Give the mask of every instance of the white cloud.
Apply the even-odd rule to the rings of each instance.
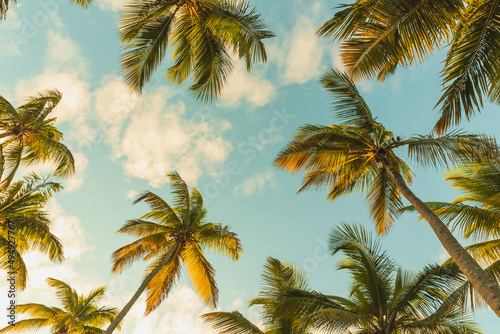
[[[240,184],[236,186],[233,190],[233,194],[245,197],[251,195],[257,191],[261,191],[267,186],[272,187],[270,188],[275,188],[277,184],[276,183],[274,173],[271,171],[264,173],[258,173],[251,177],[245,180]]]
[[[151,186],[158,187],[167,182],[166,173],[177,170],[186,182],[196,182],[205,170],[211,171],[223,164],[232,148],[231,144],[222,137],[222,133],[231,126],[228,122],[198,113],[189,117],[185,116],[186,108],[183,102],[174,103],[169,100],[171,93],[168,88],[160,87],[141,97],[136,97],[128,101],[126,96],[128,89],[116,78],[111,78],[97,91],[95,110],[107,143],[111,145],[113,153],[113,158],[121,163],[127,176],[148,180]],[[123,97],[125,102],[114,105],[114,101],[120,101]]]
[[[243,103],[258,107],[266,104],[274,98],[276,89],[270,82],[257,73],[249,73],[246,68],[243,62],[234,58],[233,60],[236,64],[233,72],[229,77],[227,82],[222,92],[221,99],[222,104],[227,106],[234,107],[238,106]]]
[[[290,34],[285,33],[284,41],[282,45],[272,44],[270,50],[270,54],[273,61],[277,63],[282,73],[282,79],[285,84],[292,84],[296,83],[301,84],[316,78],[321,74],[323,65],[321,60],[326,50],[327,41],[319,38],[316,34],[317,27],[323,23],[319,21],[319,16],[324,10],[324,3],[317,1],[312,4],[308,2],[297,7],[297,11],[301,13],[297,18],[295,26]]]
[[[50,213],[53,224],[50,231],[60,239],[64,246],[64,251],[66,259],[77,260],[79,259],[81,255],[91,249],[87,244],[85,234],[82,228],[80,220],[74,216],[67,215],[59,204],[58,204],[53,200],[47,205],[47,209]]]
[[[127,3],[127,0],[101,0],[95,3],[101,10],[105,10],[118,11],[123,7],[123,5]]]
[[[139,192],[134,190],[129,190],[128,192],[127,190],[126,197],[128,199],[134,199],[138,196]]]

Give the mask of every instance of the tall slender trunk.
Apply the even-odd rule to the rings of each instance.
[[[415,208],[429,224],[445,249],[483,299],[496,314],[500,318],[500,290],[486,273],[465,249],[459,243],[447,227],[434,212],[411,191],[406,184],[400,173],[393,168],[387,161],[382,161],[384,166],[393,178],[398,188],[404,196]]]
[[[155,276],[168,262],[180,246],[180,242],[176,242],[176,243],[169,251],[164,258],[158,265],[144,280],[138,289],[135,293],[130,300],[106,329],[105,334],[111,334],[116,328],[127,314],[151,281]]]

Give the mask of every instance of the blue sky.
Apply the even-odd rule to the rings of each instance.
[[[256,66],[252,75],[245,72],[242,64],[238,63],[220,100],[208,106],[196,102],[185,86],[171,87],[161,78],[169,64],[167,59],[140,96],[130,94],[121,82],[118,62],[120,51],[116,28],[121,0],[98,0],[86,11],[62,0],[23,1],[19,8],[10,8],[6,21],[0,23],[0,94],[16,105],[39,90],[57,88],[64,94],[56,113],[58,124],[77,161],[77,176],[63,182],[65,188],[48,206],[54,220],[54,233],[62,239],[66,248],[66,261],[61,264],[51,263],[37,253],[27,255],[30,280],[28,289],[19,296],[18,302],[40,302],[56,306],[54,295],[44,282],[46,276],[64,280],[83,292],[102,285],[109,286],[104,304],[121,308],[139,285],[145,265],[140,263],[118,276],[111,276],[111,252],[133,240],[115,233],[127,219],[137,218],[148,210],[145,205],[131,205],[139,190],[149,189],[166,198],[170,198],[166,174],[176,169],[190,185],[197,187],[205,197],[210,220],[230,225],[243,241],[244,254],[237,264],[219,256],[207,255],[216,268],[220,294],[220,309],[229,311],[237,309],[256,320],[256,311],[247,311],[247,301],[258,294],[261,272],[267,255],[294,262],[306,270],[315,289],[324,293],[346,295],[347,275],[334,269],[339,258],[324,255],[328,231],[339,221],[356,221],[373,228],[362,197],[357,195],[330,203],[325,200],[326,190],[295,195],[301,183],[300,176],[285,173],[271,167],[274,157],[285,145],[297,128],[305,123],[324,124],[335,122],[328,97],[317,81],[327,68],[341,66],[336,46],[327,40],[317,38],[313,32],[332,15],[336,1],[252,1],[278,36],[267,42],[269,64]],[[370,81],[358,85],[377,119],[401,137],[429,133],[438,117],[437,110],[432,110],[442,90],[438,79],[442,57],[439,53],[423,64],[400,71],[384,84]],[[160,308],[146,318],[142,317],[144,302],[138,303],[124,321],[122,333],[174,332],[179,333],[210,333],[197,317],[208,310],[196,296],[184,275]],[[405,215],[384,239],[384,246],[404,268],[420,269],[427,264],[446,260],[446,254],[429,227],[414,215]],[[413,190],[425,201],[450,201],[457,195],[442,179],[443,172],[415,168],[417,175]],[[497,135],[500,116],[497,106],[488,105],[482,113],[463,125],[464,129]],[[492,312],[479,312],[478,319],[486,333],[492,333],[499,322]],[[36,171],[50,171],[50,166],[39,166]]]

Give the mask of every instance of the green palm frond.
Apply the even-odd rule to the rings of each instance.
[[[392,179],[386,169],[382,167],[379,169],[378,174],[374,177],[371,188],[367,195],[366,199],[370,208],[370,212],[373,220],[376,224],[377,231],[380,235],[384,235],[396,222],[396,221],[399,216],[399,210],[402,206],[401,196],[400,192]]]
[[[417,163],[426,166],[434,167],[441,166],[447,167],[470,162],[495,162],[498,158],[498,147],[494,138],[484,135],[471,134],[460,131],[456,131],[437,137],[432,135],[422,136],[415,136],[399,143],[398,146],[405,145],[408,147],[408,156]]]
[[[366,127],[372,129],[375,123],[370,110],[351,79],[347,74],[337,70],[332,69],[323,75],[320,81],[323,86],[328,92],[332,94],[334,101],[333,106],[337,112],[336,116],[341,120],[343,124],[355,127]]]
[[[97,304],[103,297],[105,288],[103,287],[92,290],[88,295],[82,295],[65,282],[52,278],[47,278],[48,285],[56,289],[56,296],[63,305],[63,309],[34,303],[28,304],[16,305],[16,311],[20,314],[25,314],[31,318],[15,322],[14,326],[10,325],[0,330],[0,333],[14,333],[33,332],[46,327],[50,328],[51,333],[76,333],[80,334],[97,333],[103,333],[102,327],[114,320],[115,317],[118,312],[116,308],[102,307],[98,307]]]
[[[445,86],[443,95],[437,104],[441,104],[441,116],[435,127],[436,133],[443,133],[450,127],[459,124],[463,117],[468,119],[483,106],[482,94],[487,94],[491,89],[494,100],[497,83],[500,76],[500,64],[498,60],[500,56],[500,46],[498,42],[500,38],[500,24],[498,20],[500,13],[500,1],[495,0],[477,2],[474,6],[467,6],[464,18],[458,27],[445,63],[445,67],[442,74]]]
[[[177,10],[171,12],[171,6],[168,1],[167,4],[156,5],[155,12],[151,12],[150,4],[143,9],[138,2],[131,1],[125,5],[120,28],[122,41],[129,41],[134,40],[125,45],[123,54],[121,60],[122,69],[124,73],[124,82],[133,90],[142,91],[142,87],[149,81],[152,75],[165,56]],[[146,21],[144,12],[148,12]]]
[[[415,1],[399,0],[397,1],[356,1],[339,12],[318,31],[319,34],[341,40],[341,57],[349,73],[355,80],[368,78],[379,74],[380,79],[389,73],[398,65],[405,67],[413,63],[422,61],[434,52],[434,47],[441,48],[451,39],[457,21],[461,16],[464,2],[456,0],[439,1],[435,0],[425,0]]]
[[[201,317],[207,323],[209,327],[215,331],[220,334],[265,334],[259,328],[244,317],[241,313],[237,311],[231,312],[215,312],[203,314]]]
[[[266,63],[267,56],[263,41],[265,39],[275,37],[275,34],[270,31],[266,30],[267,25],[256,12],[256,9],[250,7],[250,3],[246,1],[214,1],[201,3],[210,13],[206,24],[218,35],[223,36],[224,40],[229,44],[240,59],[245,59],[247,70],[251,70],[253,63],[258,62]]]

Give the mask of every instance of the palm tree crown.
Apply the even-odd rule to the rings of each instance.
[[[348,5],[342,5],[342,9],[318,31],[318,34],[342,41],[341,50],[341,57],[350,75],[355,79],[362,79],[378,75],[379,80],[383,80],[400,66],[405,67],[424,60],[437,49],[450,45],[442,74],[444,93],[438,104],[441,108],[441,117],[434,129],[439,133],[444,133],[450,126],[458,124],[464,116],[468,119],[483,105],[483,94],[491,101],[500,103],[500,19],[500,0],[419,0],[415,1],[399,0],[384,1],[372,0],[356,0]]]
[[[169,0],[165,1],[153,0],[130,0],[125,7],[120,24],[120,35],[126,49],[121,59],[125,81],[131,89],[141,91],[163,59],[169,46],[173,49],[172,58],[173,64],[167,71],[165,75],[172,84],[182,84],[191,76],[193,81],[190,90],[195,92],[197,99],[209,101],[218,96],[232,68],[231,53],[245,59],[247,70],[251,69],[253,63],[258,61],[265,62],[267,58],[263,40],[275,36],[269,31],[265,30],[266,25],[245,0]]]
[[[332,70],[322,77],[323,86],[336,98],[335,106],[338,115],[343,121],[340,125],[319,126],[307,125],[300,128],[295,136],[285,149],[280,152],[275,162],[276,166],[288,171],[295,172],[301,171],[305,173],[304,184],[301,190],[311,187],[329,186],[330,190],[328,197],[331,201],[356,190],[363,191],[368,189],[367,201],[378,231],[381,235],[394,223],[402,204],[401,194],[411,203],[426,220],[446,250],[492,309],[500,318],[500,290],[471,256],[464,249],[435,213],[418,198],[408,186],[413,174],[406,162],[395,154],[395,149],[407,147],[409,158],[417,163],[434,167],[444,165],[482,161],[491,163],[498,160],[498,148],[494,139],[485,136],[454,132],[436,138],[432,135],[411,137],[407,139],[402,139],[386,129],[383,125],[375,121],[367,105],[348,76],[337,71]]]
[[[282,295],[289,290],[301,290],[310,289],[306,275],[301,269],[290,263],[282,262],[274,258],[269,257],[266,262],[262,276],[262,286],[259,297],[255,298],[250,301],[250,306],[255,305],[260,306],[261,319],[266,328],[262,330],[247,319],[239,311],[227,312],[215,312],[204,314],[202,317],[211,328],[222,334],[287,334],[310,333],[309,329],[305,331],[300,331],[295,325],[298,320],[307,314],[295,313],[291,315],[281,316],[280,313],[289,306],[281,301]]]
[[[0,333],[14,333],[33,332],[45,327],[49,327],[52,334],[100,334],[105,333],[101,328],[112,321],[118,312],[116,308],[101,306],[96,305],[104,298],[105,288],[101,287],[93,290],[87,295],[78,294],[76,290],[64,282],[53,278],[48,278],[47,282],[49,286],[56,289],[56,294],[63,307],[62,309],[33,303],[28,304],[16,305],[16,312],[30,316],[31,318],[24,320],[17,321],[13,326],[11,325],[0,330]]]
[[[140,218],[128,221],[118,232],[133,235],[139,239],[115,251],[113,255],[113,273],[119,273],[134,262],[138,260],[154,260],[148,268],[144,280],[136,293],[118,316],[115,322],[111,324],[106,333],[111,333],[115,325],[120,322],[145,289],[147,291],[146,314],[156,309],[167,295],[179,276],[182,262],[186,267],[187,273],[195,289],[204,302],[211,307],[216,307],[218,299],[218,290],[215,279],[215,270],[205,257],[203,249],[211,250],[221,254],[227,255],[234,260],[238,260],[242,251],[240,241],[235,233],[231,232],[229,227],[216,224],[206,221],[207,210],[204,206],[202,197],[198,190],[194,188],[190,189],[176,172],[168,175],[171,181],[174,198],[172,207],[154,193],[146,191],[136,199],[135,203],[143,201],[149,204],[151,211]]]
[[[62,143],[63,135],[54,125],[56,118],[47,118],[61,100],[62,94],[56,90],[47,90],[34,97],[30,97],[27,102],[16,109],[4,98],[0,95],[0,136],[3,140],[1,144],[2,153],[2,176],[6,172],[1,181],[0,186],[6,187],[10,184],[20,164],[30,165],[47,162],[51,162],[56,165],[53,175],[57,177],[66,177],[72,175],[75,170],[75,161],[69,149]]]
[[[303,186],[299,192],[312,187],[330,187],[328,199],[333,201],[339,197],[349,194],[356,190],[368,192],[367,199],[373,219],[380,234],[384,234],[389,227],[394,224],[399,210],[402,206],[401,193],[389,171],[394,170],[401,175],[406,182],[413,183],[413,172],[405,161],[396,155],[397,149],[406,147],[410,159],[419,164],[432,167],[445,166],[462,161],[492,160],[496,158],[497,147],[494,139],[481,135],[470,134],[460,131],[437,137],[431,135],[425,136],[417,135],[404,140],[388,130],[374,119],[369,108],[348,75],[332,69],[322,77],[321,81],[324,87],[335,100],[334,107],[337,112],[337,116],[342,122],[337,125],[320,126],[316,125],[306,125],[300,128],[288,146],[278,154],[275,164],[279,168],[293,172],[303,171],[305,175]]]
[[[463,275],[453,266],[441,267],[437,265],[429,265],[419,271],[409,271],[397,266],[387,253],[380,248],[380,239],[374,239],[366,229],[358,225],[341,223],[341,225],[333,229],[330,235],[329,245],[331,253],[343,252],[345,256],[339,263],[338,268],[349,272],[352,278],[348,298],[322,294],[311,289],[290,289],[281,295],[281,303],[285,306],[278,312],[284,315],[300,312],[307,314],[295,325],[299,327],[309,326],[332,333],[404,333],[413,334],[436,333],[481,333],[477,325],[472,321],[472,317],[460,307],[459,296],[452,294],[464,281]]]

